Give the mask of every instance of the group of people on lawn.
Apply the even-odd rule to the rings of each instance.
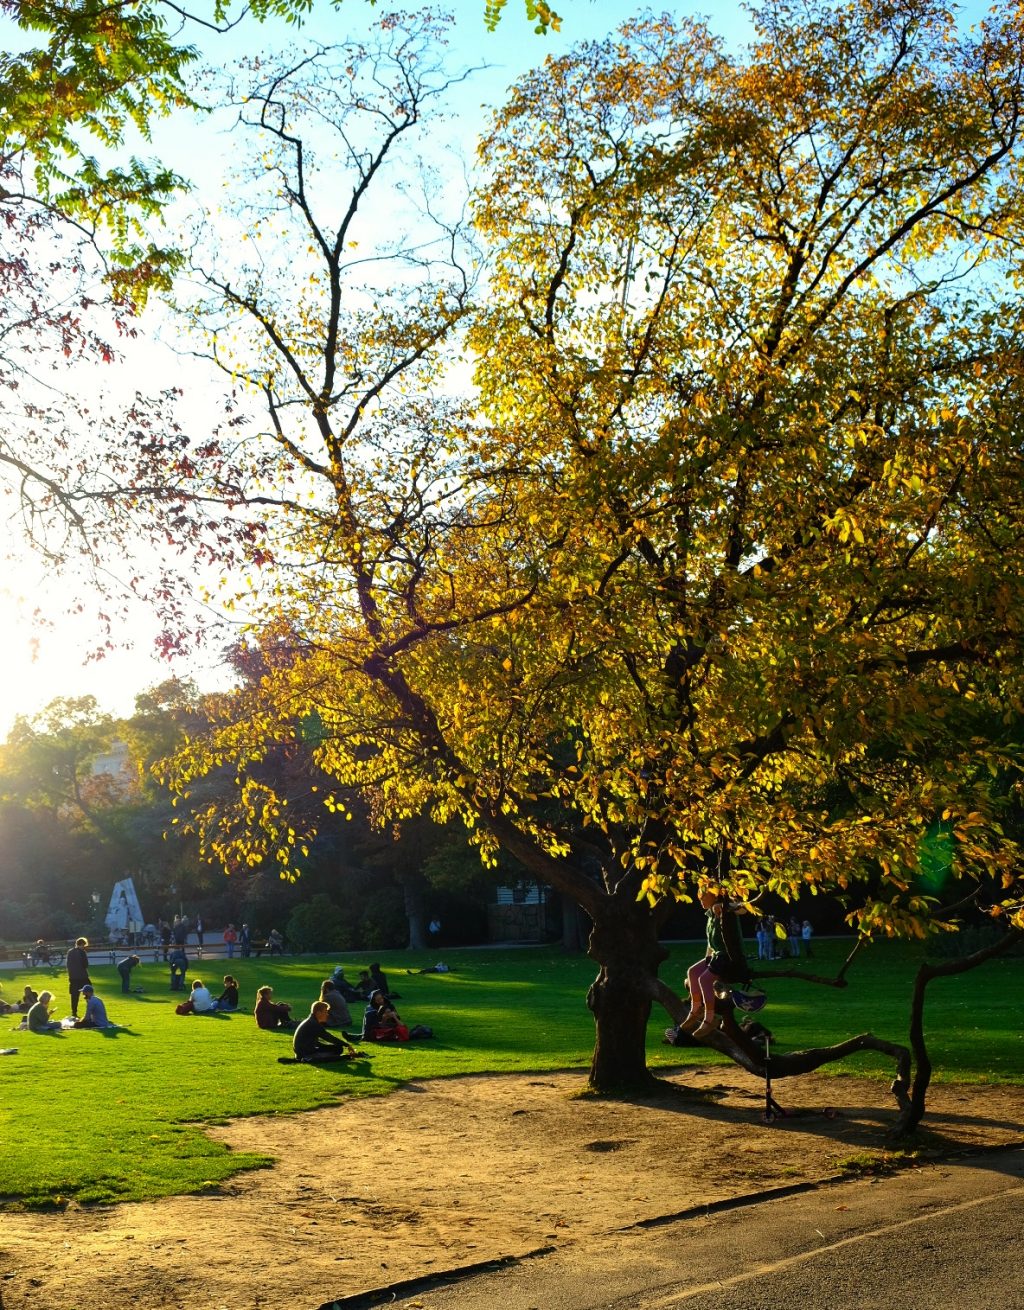
[[[392,993],[378,962],[362,973],[356,987],[348,983],[341,965],[322,983],[319,998],[312,1004],[309,1015],[299,1023],[291,1019],[291,1005],[274,1001],[272,987],[259,987],[253,1016],[261,1029],[292,1029],[294,1058],[301,1062],[341,1059],[356,1054],[354,1041],[405,1041],[411,1037],[432,1035],[432,1031],[421,1026],[409,1028],[400,1018],[393,1004],[398,994]],[[51,1018],[53,995],[49,990],[37,993],[26,985],[22,1000],[14,1006],[0,1001],[1,1012],[24,1014],[22,1024],[29,1031],[40,1033],[65,1027],[113,1028],[102,1000],[96,994],[89,976],[88,939],[80,937],[66,957],[72,1017],[62,1022]],[[239,1005],[239,981],[230,974],[224,976],[222,993],[216,998],[200,978],[193,980],[187,999],[176,1006],[176,1013],[184,1015],[237,1012]],[[345,1031],[352,1023],[348,1000],[366,1001],[361,1032],[357,1035]],[[123,992],[129,993],[131,971],[141,961],[132,954],[117,964]],[[329,1031],[333,1026],[342,1029],[342,1038]],[[84,1015],[78,1018],[79,1001],[84,1001]]]
[[[37,993],[29,986],[25,987],[22,1000],[14,1006],[0,1002],[0,1013],[19,1012],[24,1015],[21,1026],[31,1032],[42,1033],[64,1028],[83,1028],[106,1029],[116,1027],[109,1019],[104,1002],[97,996],[89,975],[88,940],[80,936],[65,957],[71,1004],[71,1017],[62,1021],[52,1019],[54,994],[46,989]],[[128,955],[116,965],[121,981],[123,994],[131,991],[130,978],[132,970],[140,963],[138,955]],[[80,1003],[84,1003],[84,1013],[80,1018],[78,1012]]]
[[[267,985],[258,989],[255,1016],[259,1027],[272,1030],[293,1029],[293,1051],[295,1060],[305,1063],[345,1059],[357,1054],[354,1041],[405,1041],[411,1038],[433,1036],[432,1031],[422,1025],[408,1026],[401,1019],[393,1003],[399,995],[390,991],[388,981],[375,962],[361,977],[362,991],[348,983],[340,965],[321,985],[321,996],[311,1004],[309,1015],[297,1024],[291,1017],[291,1005],[273,1000],[273,989]],[[366,1000],[360,1034],[345,1031],[351,1024],[350,999]],[[329,1029],[333,1027],[341,1028],[341,1038]]]

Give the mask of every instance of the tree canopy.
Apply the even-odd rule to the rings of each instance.
[[[734,54],[700,22],[642,19],[523,78],[480,147],[486,177],[472,198],[476,237],[487,257],[478,282],[455,214],[419,245],[373,196],[444,80],[414,43],[437,33],[386,28],[380,44],[256,72],[242,114],[261,132],[244,193],[250,225],[268,232],[257,257],[224,250],[200,267],[209,294],[192,310],[211,357],[265,405],[265,425],[238,444],[231,472],[195,461],[196,487],[260,516],[260,559],[277,565],[253,630],[267,673],[225,704],[225,724],[177,758],[178,785],[231,762],[240,781],[237,809],[207,816],[206,843],[234,861],[258,838],[290,874],[305,833],[247,771],[316,714],[318,767],[338,782],[324,804],[344,807],[347,788],[368,791],[382,822],[420,812],[462,817],[487,859],[501,846],[588,911],[600,974],[589,998],[599,1026],[593,1078],[604,1085],[637,1071],[661,951],[656,932],[666,901],[709,879],[750,900],[760,892],[839,891],[860,933],[926,934],[956,923],[916,882],[923,835],[939,820],[951,825],[956,880],[984,889],[1014,922],[1020,901],[1018,848],[999,821],[1018,763],[1021,649],[1020,252],[1024,24],[1014,9],[965,35],[935,2],[771,3],[754,8],[755,42]],[[349,82],[314,80],[332,56],[349,70]]]

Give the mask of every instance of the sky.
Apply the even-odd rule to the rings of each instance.
[[[94,659],[102,638],[92,602],[79,580],[62,579],[24,549],[15,524],[0,522],[0,627],[5,637],[0,660],[0,741],[18,714],[32,714],[57,696],[95,695],[102,708],[118,715],[131,712],[136,694],[171,676],[191,677],[204,689],[224,684],[227,676],[215,649],[169,663],[155,655],[156,620],[141,604],[114,631],[115,649]],[[564,0],[556,6],[564,19],[561,33],[537,36],[523,16],[523,0],[509,0],[497,32],[488,32],[483,23],[484,0],[455,0],[454,63],[482,68],[459,93],[457,126],[452,130],[467,150],[485,119],[480,106],[499,104],[510,81],[551,54],[560,54],[578,40],[603,36],[637,11],[636,5],[615,0]],[[319,4],[305,32],[279,24],[245,23],[227,36],[207,37],[200,42],[209,61],[226,65],[232,58],[315,39],[326,43],[357,35],[387,10],[384,4],[372,8],[361,0],[345,0],[335,8]],[[206,120],[191,121],[179,116],[160,125],[149,150],[194,180],[198,199],[215,196],[233,139]],[[158,387],[167,376],[180,380],[190,367],[172,352],[172,335],[166,317],[156,308],[143,323],[149,338],[121,365],[120,380],[132,389],[142,377]],[[739,0],[716,0],[715,5],[674,6],[674,12],[699,13],[711,7],[710,25],[730,43],[740,43],[750,30]],[[983,12],[984,6],[974,0],[963,9],[968,22]],[[209,382],[196,376],[193,390],[202,395]],[[32,618],[37,611],[47,616],[42,625]]]
[[[0,629],[5,635],[0,662],[0,741],[5,737],[17,715],[32,715],[56,697],[95,696],[102,708],[120,716],[132,712],[136,694],[171,676],[191,677],[204,689],[224,684],[227,676],[215,648],[170,663],[155,654],[156,619],[140,604],[113,632],[114,648],[96,657],[105,639],[83,581],[62,578],[23,546],[16,521],[0,522]],[[510,81],[551,54],[561,54],[578,40],[603,36],[637,11],[637,5],[616,0],[569,0],[557,6],[563,18],[562,32],[537,35],[524,16],[523,0],[509,0],[497,31],[488,33],[483,22],[484,0],[457,0],[452,45],[453,65],[480,69],[461,91],[453,133],[470,150],[485,117],[480,106],[499,104]],[[264,26],[248,21],[225,36],[195,37],[210,63],[227,65],[235,58],[314,39],[326,43],[360,35],[388,9],[383,3],[372,8],[361,0],[344,0],[336,8],[320,4],[303,31],[270,22]],[[214,200],[233,140],[214,123],[177,116],[158,125],[151,147],[134,141],[129,148],[160,157],[193,181],[197,198]],[[120,380],[132,390],[141,377],[161,386],[161,374],[180,380],[190,367],[172,352],[173,332],[157,307],[142,323],[150,338],[136,350],[129,349],[120,368]],[[734,36],[746,27],[738,2],[718,0],[716,28]],[[117,393],[117,380],[108,376],[102,380]],[[189,389],[208,385],[196,376]]]

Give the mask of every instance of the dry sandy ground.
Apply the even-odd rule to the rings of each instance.
[[[148,1310],[254,1310],[259,1307],[304,1309],[429,1273],[570,1243],[606,1242],[615,1230],[717,1200],[834,1175],[850,1156],[881,1153],[894,1114],[883,1085],[850,1077],[789,1079],[775,1089],[795,1116],[766,1126],[760,1085],[738,1072],[717,1069],[680,1074],[676,1096],[628,1103],[576,1098],[585,1085],[583,1074],[472,1077],[411,1084],[386,1099],[363,1099],[291,1117],[247,1119],[211,1131],[235,1148],[268,1151],[279,1161],[273,1169],[241,1174],[219,1194],[42,1215],[0,1215],[0,1310],[78,1310],[135,1304]],[[1024,1132],[1024,1092],[1016,1088],[937,1087],[931,1096],[930,1128],[950,1150],[1018,1142]]]

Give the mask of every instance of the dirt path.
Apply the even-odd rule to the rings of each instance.
[[[41,1215],[7,1213],[0,1217],[0,1310],[74,1310],[135,1302],[149,1310],[313,1309],[332,1299],[427,1273],[572,1242],[603,1241],[617,1229],[706,1202],[835,1174],[843,1161],[862,1153],[880,1155],[894,1113],[884,1085],[848,1077],[790,1079],[776,1088],[785,1104],[802,1112],[773,1126],[761,1123],[762,1096],[752,1080],[729,1069],[687,1071],[677,1096],[627,1103],[574,1098],[584,1087],[584,1074],[471,1077],[411,1084],[386,1099],[357,1100],[296,1116],[242,1120],[210,1132],[235,1148],[268,1151],[279,1161],[273,1169],[240,1175],[218,1194]],[[938,1087],[931,1096],[930,1128],[951,1147],[969,1148],[1018,1142],[1024,1133],[1024,1092],[1019,1088]]]

